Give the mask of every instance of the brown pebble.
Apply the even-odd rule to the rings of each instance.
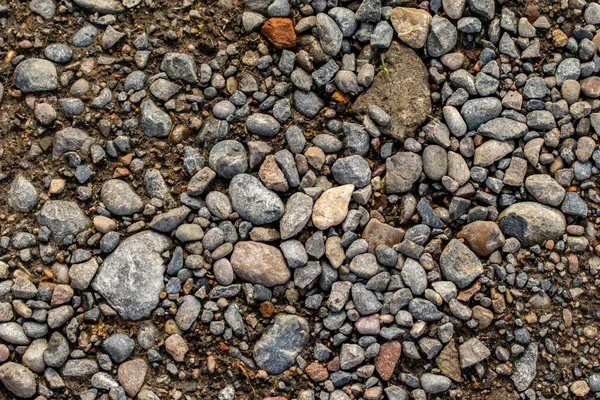
[[[313,382],[322,382],[328,379],[329,374],[326,368],[322,364],[315,362],[313,362],[306,367],[304,371],[307,373]]]
[[[587,395],[589,393],[590,389],[586,381],[582,380],[578,380],[580,381],[576,381],[572,384],[570,389],[573,394],[577,397],[583,397]]]
[[[259,310],[261,314],[264,318],[269,318],[274,314],[275,310],[274,306],[271,302],[267,301],[260,303]]]
[[[386,381],[390,380],[400,357],[402,346],[398,341],[394,341],[390,342],[387,342],[381,345],[379,353],[376,357],[374,363],[375,368],[382,379],[382,380]]]

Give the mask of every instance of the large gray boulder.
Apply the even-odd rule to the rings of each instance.
[[[130,237],[120,244],[114,252],[106,258],[92,284],[93,289],[100,293],[119,314],[123,318],[127,320],[137,320],[148,317],[160,301],[159,297],[164,285],[163,279],[165,264],[161,254],[172,246],[172,241],[167,237],[152,231],[143,231]]]

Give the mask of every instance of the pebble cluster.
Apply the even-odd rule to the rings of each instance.
[[[506,4],[492,0],[432,0],[419,3],[394,0],[181,0],[0,0],[0,135],[0,181],[5,190],[0,203],[0,397],[95,400],[154,399],[389,400],[453,398],[543,399],[600,398],[600,360],[598,356],[599,184],[600,82],[600,4],[591,0]]]

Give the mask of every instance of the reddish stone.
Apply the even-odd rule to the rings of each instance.
[[[263,26],[261,31],[263,35],[265,35],[274,46],[280,48],[293,48],[296,44],[296,35],[292,21],[287,18],[270,18]]]
[[[261,303],[259,307],[259,310],[262,316],[266,318],[270,318],[273,314],[275,310],[274,305],[270,302],[266,301],[262,303]]]
[[[185,358],[186,353],[188,352],[189,348],[185,340],[181,335],[177,334],[173,334],[165,340],[165,348],[168,354],[177,362],[183,362]]]
[[[360,318],[356,321],[355,326],[357,330],[360,334],[367,335],[378,335],[380,331],[380,323],[378,313],[370,316]]]
[[[340,367],[340,361],[339,356],[336,356],[335,358],[330,361],[327,365],[327,367],[328,371],[333,372],[339,371]]]
[[[305,368],[305,371],[310,377],[313,382],[322,382],[328,379],[329,375],[327,369],[323,365],[316,362],[313,362]]]
[[[118,380],[130,397],[135,397],[144,384],[145,378],[147,373],[148,367],[144,359],[138,358],[126,362],[120,365],[118,369]]]
[[[532,4],[528,4],[525,10],[525,14],[529,22],[533,24],[540,16],[540,13],[536,5]]]
[[[374,364],[375,368],[380,376],[384,381],[388,381],[392,376],[401,354],[401,344],[397,341],[382,343],[379,353],[375,359]]]
[[[267,188],[272,190],[281,192],[285,192],[289,189],[287,181],[283,173],[277,164],[276,160],[274,155],[268,155],[265,159],[260,168],[258,174],[260,180],[264,183]]]
[[[478,305],[472,308],[472,318],[478,322],[478,329],[482,330],[490,326],[493,321],[493,315],[492,311],[488,310],[488,309]]]
[[[457,298],[460,301],[465,302],[469,302],[472,296],[474,295],[481,290],[481,285],[477,280],[472,286],[459,292]]]
[[[493,221],[476,221],[464,226],[461,231],[457,234],[457,238],[461,238],[465,239],[465,244],[475,253],[480,256],[488,256],[504,245],[505,239],[497,223]]]
[[[570,253],[566,255],[566,256],[568,263],[568,269],[569,273],[574,274],[578,273],[579,269],[579,264],[578,259],[576,255],[572,253]]]

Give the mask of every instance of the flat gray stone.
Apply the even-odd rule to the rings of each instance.
[[[516,362],[511,378],[517,390],[521,392],[526,390],[531,384],[536,376],[536,372],[538,353],[537,343],[530,343],[522,357]]]
[[[27,59],[18,64],[14,72],[14,85],[20,90],[25,93],[49,91],[57,89],[58,85],[58,75],[55,65],[49,60],[34,58]]]
[[[483,273],[483,267],[481,262],[477,256],[465,245],[457,239],[453,239],[447,244],[440,257],[440,268],[445,278],[456,284],[458,288],[462,289],[468,286],[478,277]]]
[[[303,318],[298,316],[285,314],[278,314],[275,318],[274,322],[261,337],[256,343],[253,350],[253,356],[258,366],[264,370],[271,374],[278,374],[288,369],[293,365],[298,354],[305,348],[308,343],[310,331],[308,322]]]
[[[100,195],[101,200],[109,211],[114,214],[121,216],[127,216],[132,215],[138,212],[143,208],[144,204],[142,200],[132,189],[129,184],[121,180],[116,179],[112,179],[105,182],[102,187]]]
[[[298,234],[306,225],[312,216],[313,201],[311,197],[301,192],[298,192],[291,195],[286,204],[284,213],[280,221],[280,231],[281,239],[284,240],[288,239]]]
[[[21,175],[17,175],[11,184],[7,196],[7,200],[9,207],[18,212],[23,212],[23,213],[31,211],[37,204],[38,198],[38,193],[33,184]]]
[[[83,212],[75,202],[60,200],[47,200],[36,217],[37,223],[42,226],[47,226],[52,233],[52,235],[58,242],[62,243],[63,239],[69,236],[74,236],[90,226],[90,220]]]
[[[143,231],[128,238],[120,244],[114,252],[106,258],[91,286],[104,297],[119,314],[123,318],[127,320],[137,320],[148,317],[158,304],[160,294],[164,286],[163,278],[165,269],[165,263],[161,254],[172,246],[171,240],[166,236],[150,231]]]
[[[74,3],[78,6],[89,12],[93,13],[106,14],[112,14],[121,13],[125,11],[125,9],[120,1],[116,0],[74,0]]]

